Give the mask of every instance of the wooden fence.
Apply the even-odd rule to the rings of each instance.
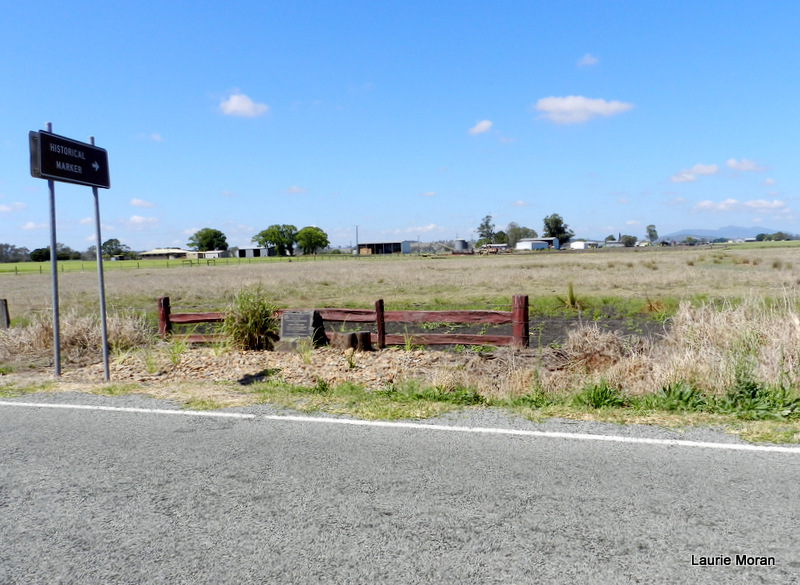
[[[433,311],[385,311],[383,299],[376,301],[374,310],[362,309],[340,309],[332,308],[310,309],[318,312],[324,322],[349,324],[360,323],[374,324],[377,332],[371,334],[371,342],[380,349],[390,345],[404,345],[408,343],[415,345],[482,345],[527,347],[529,342],[529,304],[527,295],[513,295],[512,300],[512,311],[475,310]],[[446,333],[442,334],[426,333],[398,334],[386,333],[386,323],[400,323],[415,324],[428,323],[505,325],[509,324],[513,327],[511,335]],[[215,312],[189,313],[171,313],[169,297],[162,297],[158,299],[159,331],[162,338],[173,333],[173,324],[186,325],[224,321],[225,313]],[[189,334],[184,337],[189,342],[209,342],[217,337],[205,334]]]

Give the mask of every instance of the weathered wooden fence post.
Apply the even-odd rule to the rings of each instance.
[[[529,300],[527,295],[514,295],[512,298],[512,345],[515,347],[528,347],[529,343]]]
[[[9,318],[7,299],[0,299],[0,328],[4,329],[8,329],[10,325],[10,316]]]
[[[164,339],[172,330],[172,325],[170,321],[170,302],[169,297],[159,297],[158,302],[159,335]]]
[[[385,332],[384,309],[384,303],[383,299],[378,299],[375,304],[377,335],[377,343],[378,349],[384,349],[386,345],[385,339],[386,335]]]

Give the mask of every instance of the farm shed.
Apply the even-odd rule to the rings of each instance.
[[[140,253],[139,255],[142,259],[155,260],[172,260],[183,259],[187,257],[187,251],[177,248],[159,248]]]
[[[186,253],[186,259],[209,259],[226,258],[230,256],[227,250],[210,250],[208,251],[190,251]]]
[[[524,238],[517,241],[515,249],[519,251],[545,249],[559,249],[560,247],[558,238],[552,237],[543,237],[539,238]]]
[[[266,248],[252,247],[247,247],[245,248],[239,248],[237,254],[238,258],[255,258],[272,256],[276,256],[276,249],[273,247]]]
[[[583,240],[581,241],[576,241],[570,242],[570,249],[575,250],[595,249],[603,246],[603,242],[592,240]]]
[[[403,241],[370,243],[359,243],[358,248],[358,255],[364,255],[393,254],[410,254],[412,241],[408,240]]]

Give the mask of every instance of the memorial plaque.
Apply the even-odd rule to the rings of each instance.
[[[314,346],[325,345],[328,341],[324,328],[324,323],[318,311],[308,310],[284,310],[281,317],[280,340],[275,349],[284,350],[295,347],[298,341],[309,340]]]
[[[314,333],[314,311],[284,310],[282,313],[280,335],[281,340],[312,338]]]

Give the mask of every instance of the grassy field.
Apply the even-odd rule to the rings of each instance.
[[[413,308],[507,308],[512,294],[529,294],[533,311],[558,309],[572,282],[575,296],[589,308],[611,304],[626,312],[661,306],[674,309],[680,301],[738,300],[747,297],[797,300],[800,289],[800,248],[764,243],[721,248],[693,247],[638,249],[615,249],[579,252],[546,252],[497,256],[415,256],[320,259],[273,259],[249,262],[219,260],[213,265],[182,265],[178,262],[147,265],[137,261],[104,262],[107,300],[110,308],[155,312],[156,298],[169,295],[175,308],[223,308],[238,289],[258,283],[276,305],[291,308],[332,307],[372,308],[376,299],[383,298],[388,309]],[[52,306],[49,264],[39,273],[40,264],[2,265],[31,271],[0,273],[0,298],[7,298],[12,318]],[[59,263],[60,306],[86,312],[98,304],[96,265],[74,261]]]
[[[672,421],[675,416],[691,424],[717,424],[759,440],[800,441],[800,247],[764,243],[756,245],[546,252],[497,256],[421,256],[217,262],[211,265],[142,266],[129,263],[107,263],[105,274],[107,303],[113,331],[128,331],[111,342],[122,354],[140,351],[156,326],[156,298],[169,295],[174,311],[225,310],[238,291],[258,286],[271,303],[284,308],[346,307],[371,308],[380,297],[389,309],[509,309],[512,294],[528,294],[533,318],[539,315],[582,315],[582,325],[557,345],[534,344],[526,362],[511,360],[508,368],[489,373],[456,367],[446,371],[447,387],[438,382],[413,392],[389,388],[378,394],[368,393],[369,399],[415,404],[400,411],[414,417],[422,401],[457,405],[464,395],[472,398],[461,406],[496,405],[517,409],[533,418],[560,416],[620,421]],[[48,344],[46,318],[51,306],[50,270],[0,274],[0,298],[7,299],[14,328],[0,335],[0,368],[14,369],[3,361]],[[61,313],[68,316],[61,335],[74,337],[71,346],[77,349],[98,345],[95,320],[99,298],[95,265],[64,263],[59,279]],[[263,400],[295,406],[299,397],[323,396],[312,408],[333,412],[359,414],[363,389],[327,384],[304,389],[274,381],[254,388]],[[603,328],[603,318],[634,316],[662,324],[659,339],[626,337]],[[160,351],[176,353],[172,346]]]

